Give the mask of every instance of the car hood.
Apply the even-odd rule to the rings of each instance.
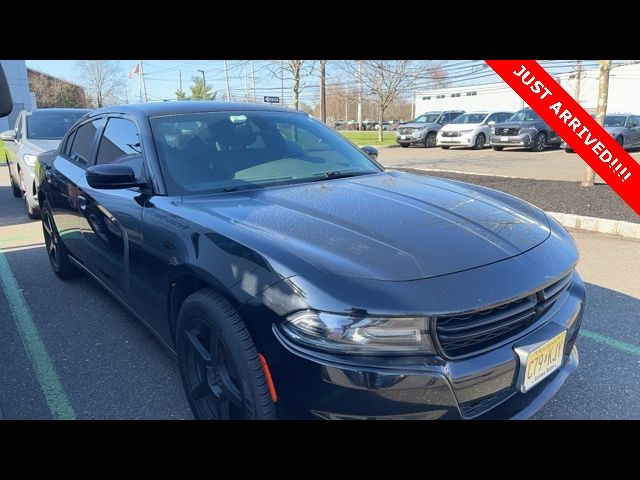
[[[469,123],[465,124],[448,124],[444,126],[441,130],[444,131],[454,131],[473,130],[483,125],[481,124],[483,123]]]
[[[441,125],[437,123],[407,123],[399,126],[399,128],[403,128],[407,127],[414,128],[432,128],[436,127],[440,129]]]
[[[186,205],[252,232],[281,253],[298,257],[326,274],[392,281],[414,280],[448,274],[504,260],[522,253],[542,243],[550,234],[549,225],[544,212],[520,200],[493,190],[453,181],[398,172],[385,172],[378,174],[288,186],[183,199]]]
[[[25,142],[25,146],[31,149],[34,153],[39,154],[47,151],[52,150],[57,148],[61,141],[62,140],[43,140],[29,139]]]
[[[504,122],[496,124],[494,128],[527,128],[536,127],[536,128],[540,126],[540,122],[536,121],[507,121],[509,122]]]

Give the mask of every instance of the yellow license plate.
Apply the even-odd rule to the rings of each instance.
[[[541,381],[561,366],[564,350],[566,330],[528,354],[526,359],[523,383],[521,391],[525,392]]]

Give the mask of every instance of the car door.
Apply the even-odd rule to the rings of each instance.
[[[57,229],[70,253],[81,262],[84,257],[82,238],[79,227],[78,192],[77,182],[84,174],[92,159],[96,138],[102,122],[102,118],[94,118],[78,126],[68,133],[53,162],[48,181],[47,189],[48,193],[47,198],[50,204]]]
[[[86,265],[107,287],[126,300],[130,290],[130,257],[132,246],[140,243],[141,221],[145,195],[139,188],[123,189],[95,189],[88,185],[85,175],[78,182],[78,203],[80,227],[83,239]],[[116,163],[125,164],[132,167],[138,179],[146,179],[143,148],[139,131],[134,119],[127,116],[108,116],[97,145],[94,165]]]
[[[630,129],[632,133],[631,144],[634,148],[640,146],[640,116],[631,116],[629,120],[631,128]]]

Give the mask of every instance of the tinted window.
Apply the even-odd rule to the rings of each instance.
[[[440,118],[440,114],[439,113],[431,114],[427,113],[422,115],[420,115],[410,123],[437,123],[438,119]]]
[[[84,124],[76,130],[75,134],[69,155],[70,159],[82,165],[88,165],[91,158],[93,143],[96,133],[100,126],[101,119]]]
[[[83,110],[75,111],[57,111],[37,110],[26,114],[26,135],[28,139],[53,140],[62,139],[67,132],[75,123],[79,119],[87,112]]]
[[[118,118],[109,118],[99,145],[96,164],[125,164],[131,166],[137,178],[140,178],[142,174],[143,162],[142,149],[139,135],[135,124],[129,120]]]
[[[333,130],[306,115],[277,112],[258,111],[254,112],[213,112],[163,116],[150,119],[154,138],[168,189],[173,194],[205,193],[247,188],[258,188],[276,184],[299,183],[323,178],[327,172],[339,172],[344,175],[354,175],[380,172],[379,167],[371,161],[369,157]]]
[[[513,115],[510,113],[500,113],[498,117],[498,122],[505,122]]]
[[[486,113],[469,113],[467,114],[460,115],[454,119],[451,123],[454,124],[478,124],[483,122],[487,115]]]
[[[627,116],[623,115],[606,115],[605,119],[605,123],[604,126],[609,127],[624,127],[627,120]]]

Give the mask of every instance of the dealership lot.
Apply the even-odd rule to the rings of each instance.
[[[407,148],[380,148],[378,160],[385,166],[391,168],[403,167],[408,168],[421,168],[458,171],[468,173],[481,173],[491,175],[502,175],[541,180],[553,180],[576,181],[581,180],[584,170],[585,163],[578,155],[566,153],[563,149],[551,148],[543,152],[533,152],[518,148],[512,148],[497,152],[489,147],[479,151],[461,148],[452,148],[448,149],[415,147]],[[635,159],[640,161],[640,151],[636,150],[630,152]],[[596,177],[597,182],[602,180]]]
[[[74,418],[192,418],[184,395],[176,363],[147,330],[91,280],[84,276],[65,282],[57,279],[51,270],[43,247],[40,222],[27,220],[21,200],[11,197],[6,165],[0,164],[0,274],[15,278],[15,290],[0,292],[0,411],[4,418],[51,418],[50,409],[62,402],[71,405]],[[580,270],[588,288],[588,306],[579,343],[581,366],[553,400],[535,418],[640,418],[640,243],[607,236],[575,232],[581,254]],[[513,162],[512,168],[527,168],[531,176],[566,158],[571,165],[568,172],[581,171],[582,161],[577,157],[555,150],[539,153],[484,150],[477,152],[395,148],[381,150],[380,160],[388,166],[404,157],[409,162],[430,162],[438,165],[458,162],[448,169],[460,170],[481,162],[464,158],[485,157],[487,163],[509,175],[509,162]],[[38,381],[47,378],[47,372],[35,371],[23,342],[34,341],[33,334],[37,336],[44,353],[51,359],[52,372],[58,377],[67,399],[46,397]],[[34,323],[38,331],[20,334],[18,315]],[[16,297],[23,299],[27,310],[16,313]],[[542,159],[545,167],[535,167],[534,159]],[[529,163],[519,158],[532,157]]]

